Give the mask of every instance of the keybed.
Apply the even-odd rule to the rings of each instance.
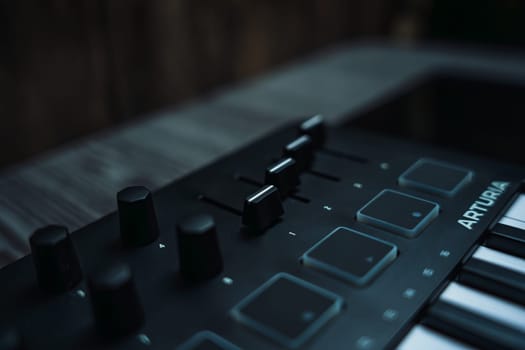
[[[426,349],[438,350],[443,349],[501,348],[506,349],[525,348],[525,240],[525,194],[520,194],[501,217],[491,231],[487,233],[482,244],[475,249],[470,257],[461,268],[458,275],[444,287],[434,303],[425,310],[418,323],[413,326],[397,346],[399,350]]]

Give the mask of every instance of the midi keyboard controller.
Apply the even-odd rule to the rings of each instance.
[[[326,127],[321,116],[315,116],[282,129],[154,193],[137,183],[116,193],[115,212],[71,234],[59,223],[36,230],[30,238],[31,254],[0,270],[0,306],[2,327],[0,349],[325,349],[416,349],[525,348],[525,193],[523,167],[349,128]]]

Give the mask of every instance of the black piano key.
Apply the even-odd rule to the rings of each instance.
[[[421,323],[426,326],[482,349],[525,349],[525,333],[490,320],[473,314],[469,312],[444,302],[439,301],[430,307],[427,314],[423,319]]]
[[[462,269],[458,278],[461,283],[465,284],[512,301],[518,303],[525,305],[525,276],[519,273],[490,263],[476,259],[471,259]]]
[[[525,230],[520,229],[516,227],[509,226],[504,224],[499,223],[495,225],[491,231],[492,234],[506,237],[520,242],[525,243]]]
[[[525,259],[525,241],[521,241],[510,238],[508,236],[504,236],[496,234],[489,235],[484,243],[485,246],[513,255],[518,256]]]

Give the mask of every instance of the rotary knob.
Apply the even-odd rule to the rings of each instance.
[[[144,324],[144,312],[134,284],[131,272],[128,266],[122,263],[114,263],[104,267],[91,276],[88,281],[88,286],[91,298],[93,314],[98,331],[105,337],[116,337],[132,333],[139,329]]]
[[[63,226],[51,225],[36,230],[29,239],[34,264],[39,285],[43,290],[55,293],[67,291],[74,287],[82,278],[82,274],[80,264],[71,238],[67,229]]]
[[[179,253],[180,270],[183,277],[188,280],[195,281],[202,281],[214,277],[222,271],[223,267],[223,262],[218,240],[216,226],[212,216],[205,214],[198,214],[187,217],[177,224],[177,233]]]
[[[135,247],[147,245],[157,239],[159,232],[152,195],[150,191],[145,187],[141,186],[132,186],[124,189],[118,192],[117,196],[119,215],[121,239],[125,245]]]

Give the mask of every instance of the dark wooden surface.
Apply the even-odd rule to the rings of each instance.
[[[2,118],[0,157],[0,168],[46,149],[135,118],[147,112],[186,101],[219,86],[267,71],[271,67],[321,47],[364,33],[379,35],[386,22],[384,1],[374,0],[354,2],[343,0],[234,1],[230,0],[31,0],[9,1],[0,1],[0,114]]]
[[[173,110],[167,109],[111,130],[104,131],[3,171],[0,175],[0,267],[28,252],[27,238],[36,227],[51,223],[63,224],[75,230],[116,209],[115,192],[128,185],[141,184],[156,189],[230,152],[296,118],[321,112],[330,124],[338,123],[347,115],[368,108],[406,84],[424,74],[443,67],[451,67],[492,71],[500,75],[525,77],[525,55],[506,56],[501,54],[459,50],[442,50],[430,47],[414,49],[364,43],[352,45],[342,45],[316,53],[298,62],[281,67],[273,72],[230,88],[215,91],[200,99]]]

